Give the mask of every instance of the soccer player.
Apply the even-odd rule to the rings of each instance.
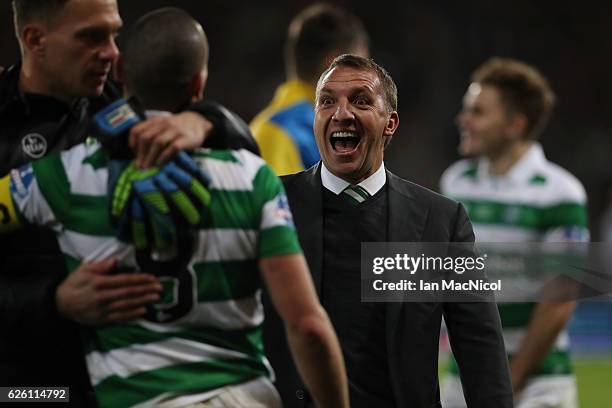
[[[297,239],[281,182],[260,158],[245,150],[208,150],[195,153],[194,158],[210,176],[211,224],[201,228],[195,236],[196,245],[186,273],[167,270],[158,277],[165,287],[156,309],[166,311],[163,319],[154,314],[146,318],[97,328],[87,343],[87,360],[89,373],[100,407],[125,407],[139,404],[172,407],[187,406],[279,407],[280,400],[268,378],[269,373],[261,339],[262,307],[259,298],[263,278],[283,319],[300,372],[320,405],[326,407],[348,407],[348,395],[343,362],[338,343],[328,318],[318,302]],[[81,262],[117,257],[122,266],[135,268],[134,247],[116,239],[109,222],[107,193],[108,177],[108,158],[98,142],[83,143],[58,155],[51,155],[13,172],[11,178],[0,181],[0,201],[11,215],[12,223],[0,226],[3,233],[25,222],[47,226],[55,231],[70,270]],[[182,10],[169,8],[148,13],[137,22],[128,40],[123,61],[127,94],[138,98],[147,109],[167,114],[201,98],[207,77],[208,46],[202,27]],[[157,74],[165,69],[165,76],[161,80]]]
[[[318,162],[320,158],[313,131],[315,88],[319,76],[336,56],[346,53],[368,56],[368,35],[361,21],[355,16],[339,7],[327,4],[315,4],[301,11],[291,22],[288,31],[285,53],[285,61],[287,81],[278,87],[269,106],[256,116],[251,123],[251,128],[261,150],[262,156],[278,175],[286,175],[309,168]]]
[[[534,67],[513,59],[492,58],[476,69],[472,76],[457,122],[461,135],[460,154],[470,157],[452,165],[442,176],[441,189],[443,193],[462,202],[466,207],[474,227],[477,242],[523,242],[538,241],[555,242],[588,241],[585,191],[580,182],[566,170],[547,160],[541,146],[537,141],[549,118],[555,101],[554,95],[545,78]],[[523,303],[501,304],[499,307],[517,407],[553,407],[571,408],[577,406],[576,383],[570,360],[568,336],[566,326],[572,315],[576,302],[561,302]],[[451,363],[450,372],[443,391],[444,407],[465,407],[455,364]]]
[[[122,91],[108,79],[112,64],[119,54],[114,40],[122,24],[116,0],[12,0],[15,31],[21,52],[21,60],[0,73],[0,177],[6,175],[9,170],[51,153],[61,151],[84,141],[91,114],[120,96]],[[52,233],[40,228],[28,227],[8,238],[0,237],[0,327],[0,384],[7,386],[71,386],[70,406],[86,407],[90,391],[85,366],[79,349],[77,326],[60,311],[69,303],[83,312],[75,319],[80,323],[102,323],[136,315],[140,308],[115,313],[110,311],[114,306],[114,301],[96,302],[97,298],[108,293],[110,287],[122,283],[127,290],[115,293],[121,303],[139,293],[143,304],[157,293],[157,284],[152,276],[145,274],[108,276],[114,262],[101,262],[84,265],[67,279],[64,263]],[[208,115],[206,120],[194,112],[183,112],[177,115],[152,119],[134,127],[132,134],[137,142],[137,158],[145,166],[189,144],[193,147],[201,146],[205,135],[212,137],[222,126]],[[100,282],[109,280],[108,284],[95,286],[83,284],[91,274]],[[0,206],[0,223],[5,222],[6,210]],[[66,369],[57,371],[59,364]],[[39,341],[44,333],[45,342]]]

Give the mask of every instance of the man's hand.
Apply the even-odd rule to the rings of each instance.
[[[136,155],[135,161],[140,169],[163,163],[175,155],[180,150],[192,150],[202,146],[205,139],[214,127],[211,122],[196,112],[184,112],[170,116],[159,116],[148,119],[132,127],[129,136],[129,144]]]
[[[62,282],[57,289],[55,298],[58,311],[63,316],[84,325],[96,325],[127,321],[143,316],[146,311],[145,305],[158,301],[162,289],[161,285],[154,276],[143,273],[132,273],[110,274],[117,265],[115,258],[98,262],[83,263]]]

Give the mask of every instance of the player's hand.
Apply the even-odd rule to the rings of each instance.
[[[153,275],[142,273],[131,273],[111,274],[117,264],[115,258],[98,262],[83,263],[62,282],[57,289],[55,297],[57,309],[61,315],[75,321],[80,324],[92,326],[126,321],[141,317],[146,313],[145,305],[158,301],[162,287]]]
[[[197,227],[209,218],[210,194],[206,188],[209,184],[209,178],[186,153],[180,152],[173,160],[160,168],[156,167],[144,170],[138,170],[132,162],[118,178],[114,186],[108,186],[112,195],[111,208],[111,218],[117,229],[117,234],[120,239],[134,243],[137,249],[165,250],[176,241],[177,225],[181,223],[190,227]]]
[[[132,127],[129,136],[129,145],[135,153],[137,166],[142,169],[155,165],[159,165],[165,162],[181,150],[192,150],[202,146],[205,139],[214,127],[209,120],[194,112],[183,112],[170,116],[159,116],[148,119]]]

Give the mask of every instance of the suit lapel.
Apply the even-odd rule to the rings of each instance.
[[[428,214],[428,208],[414,198],[414,192],[410,189],[411,183],[403,180],[387,170],[388,202],[388,240],[391,242],[420,242],[422,238]]]
[[[323,251],[323,220],[322,185],[320,173],[321,167],[320,163],[289,182],[285,183],[290,205],[294,218],[299,237],[300,243],[303,249],[311,274],[318,295],[321,296],[322,265]]]

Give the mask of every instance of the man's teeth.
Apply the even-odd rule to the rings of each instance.
[[[333,132],[331,136],[335,138],[341,138],[354,137],[358,137],[358,136],[355,132],[341,131],[339,132]]]
[[[348,131],[339,131],[331,133],[330,141],[333,149],[337,151],[342,153],[349,152],[355,149],[359,143],[360,136],[356,132]]]

